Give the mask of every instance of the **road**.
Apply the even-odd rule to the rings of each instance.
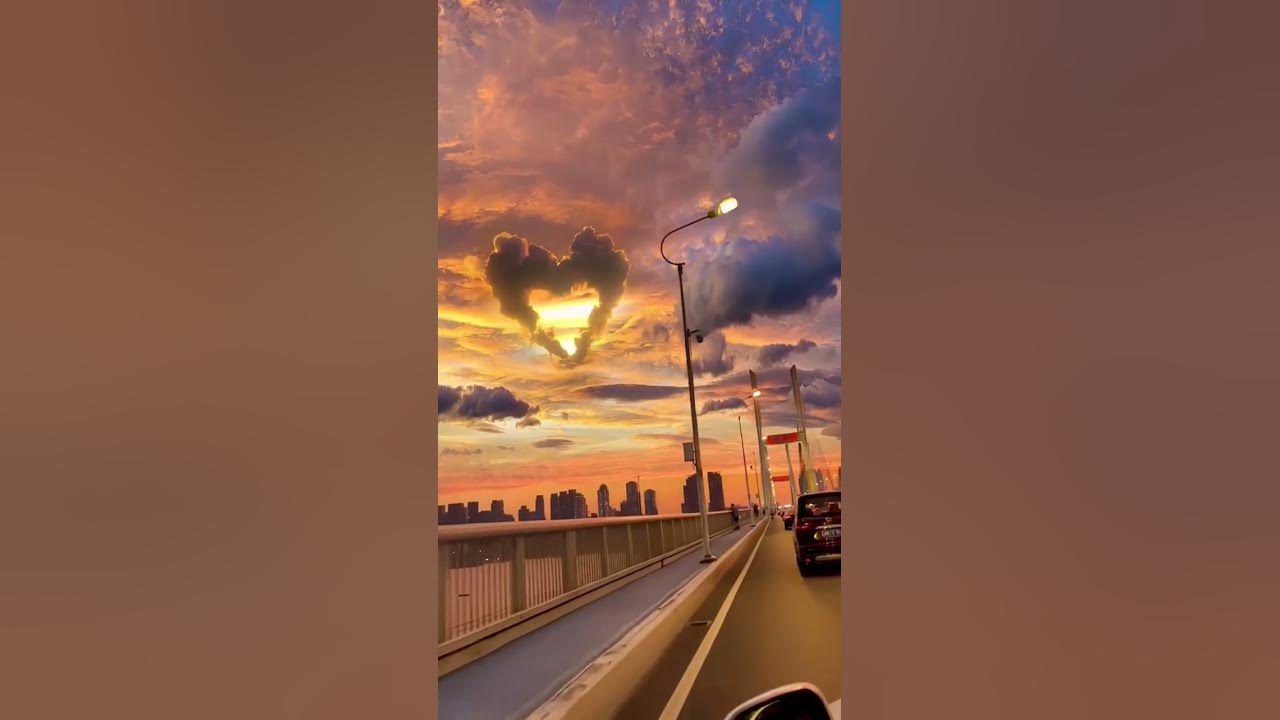
[[[617,717],[621,720],[658,720],[683,677],[691,673],[692,684],[677,717],[681,720],[719,720],[741,702],[780,685],[800,681],[816,684],[830,703],[840,698],[840,570],[807,578],[800,576],[796,567],[791,533],[775,518],[762,539],[752,560],[750,551],[731,561],[735,565],[707,600],[639,690],[624,702]],[[700,668],[690,666],[728,599],[729,607]],[[730,598],[732,587],[750,558],[750,565],[736,593]]]

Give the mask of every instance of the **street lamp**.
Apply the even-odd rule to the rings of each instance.
[[[666,233],[660,242],[660,254],[665,261],[677,268],[680,293],[682,321],[694,449],[694,461],[703,536],[704,558],[699,562],[708,563],[717,559],[711,553],[703,468],[698,428],[693,374],[692,367],[690,337],[696,335],[697,341],[701,343],[704,338],[699,330],[690,331],[687,326],[683,282],[683,262],[674,262],[665,255],[664,246],[666,239],[676,232],[703,220],[721,216],[735,209],[738,204],[736,198],[728,197],[721,201],[705,215],[672,230]]]

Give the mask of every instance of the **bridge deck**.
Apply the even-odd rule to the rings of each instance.
[[[511,718],[525,718],[614,643],[633,625],[706,566],[700,564],[701,551],[695,550],[603,597],[439,679],[439,717],[448,720],[501,720]],[[745,536],[750,524],[744,519],[741,530],[712,539],[712,553],[722,554]]]

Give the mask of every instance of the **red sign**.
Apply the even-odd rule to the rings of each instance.
[[[771,477],[772,482],[788,482],[790,478],[786,475],[779,475]]]
[[[798,432],[792,432],[788,433],[785,433],[766,436],[766,444],[771,445],[792,443],[798,441]]]

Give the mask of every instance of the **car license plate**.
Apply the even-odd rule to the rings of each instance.
[[[833,539],[841,537],[841,528],[833,528],[825,530],[824,535],[827,538],[831,538]]]

